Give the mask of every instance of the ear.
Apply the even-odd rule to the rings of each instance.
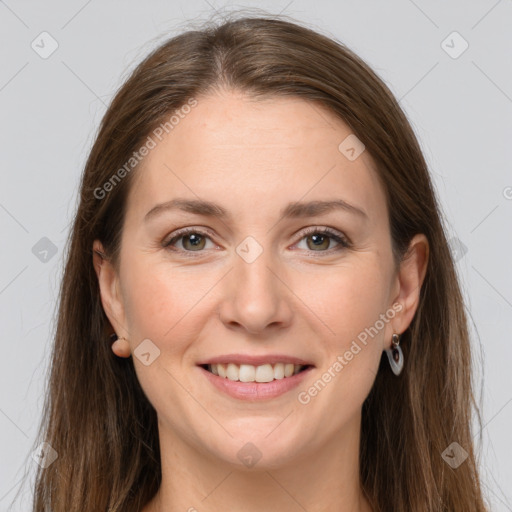
[[[409,326],[413,319],[419,304],[420,292],[426,273],[429,255],[429,246],[427,238],[424,234],[417,234],[413,238],[399,268],[395,289],[397,289],[393,303],[400,303],[402,307],[401,311],[396,315],[392,323],[393,328],[395,333],[403,333]]]
[[[119,281],[119,277],[116,270],[113,265],[106,256],[102,245],[99,240],[95,240],[93,244],[93,264],[98,280],[102,305],[105,312],[116,334],[120,337],[127,337],[126,320],[124,305],[120,291]]]

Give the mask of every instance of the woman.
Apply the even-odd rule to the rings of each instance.
[[[211,25],[170,39],[146,57],[120,89],[106,113],[85,167],[63,283],[46,407],[38,442],[45,442],[35,490],[34,511],[213,511],[224,510],[477,512],[486,510],[480,487],[471,433],[472,393],[470,345],[463,302],[428,170],[412,128],[388,88],[366,64],[342,44],[281,17],[252,17]]]

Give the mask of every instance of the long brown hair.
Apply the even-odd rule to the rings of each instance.
[[[482,497],[471,428],[473,409],[482,424],[473,392],[470,345],[466,313],[441,214],[427,166],[415,135],[393,94],[368,65],[344,45],[284,16],[237,16],[232,19],[212,22],[167,40],[145,58],[120,88],[103,118],[82,176],[79,203],[67,252],[44,413],[35,445],[47,441],[59,456],[47,469],[38,468],[34,490],[34,512],[140,511],[157,492],[161,479],[157,416],[139,384],[131,358],[120,359],[111,352],[110,325],[102,308],[92,255],[93,240],[100,239],[108,257],[116,261],[129,187],[136,168],[107,189],[103,187],[160,124],[165,123],[175,110],[219,87],[246,92],[254,97],[295,96],[324,106],[346,123],[366,147],[375,162],[386,194],[394,256],[399,263],[415,233],[425,233],[430,246],[429,262],[416,315],[401,339],[406,365],[399,378],[392,374],[383,356],[371,393],[363,403],[360,457],[361,485],[375,511],[413,512],[482,512],[487,510]],[[454,470],[441,454],[455,441],[467,452],[467,459]]]

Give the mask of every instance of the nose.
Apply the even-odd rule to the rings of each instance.
[[[234,261],[234,269],[226,275],[219,313],[220,319],[227,328],[243,331],[252,334],[262,334],[270,330],[287,328],[291,323],[293,315],[292,301],[293,295],[286,283],[286,277],[272,258],[271,251],[264,251],[257,259],[249,263],[236,254]]]

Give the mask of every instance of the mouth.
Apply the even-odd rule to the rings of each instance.
[[[268,383],[277,380],[288,379],[298,374],[313,368],[313,365],[307,364],[295,364],[290,362],[286,363],[265,364],[259,365],[226,363],[204,364],[198,365],[203,369],[214,375],[234,382],[251,383]]]
[[[289,396],[290,392],[304,382],[310,372],[314,370],[315,366],[310,364],[284,363],[267,363],[256,366],[247,364],[223,363],[213,362],[211,363],[201,364],[197,366],[202,375],[206,378],[206,382],[221,393],[237,400],[256,402],[271,400],[283,396]]]

